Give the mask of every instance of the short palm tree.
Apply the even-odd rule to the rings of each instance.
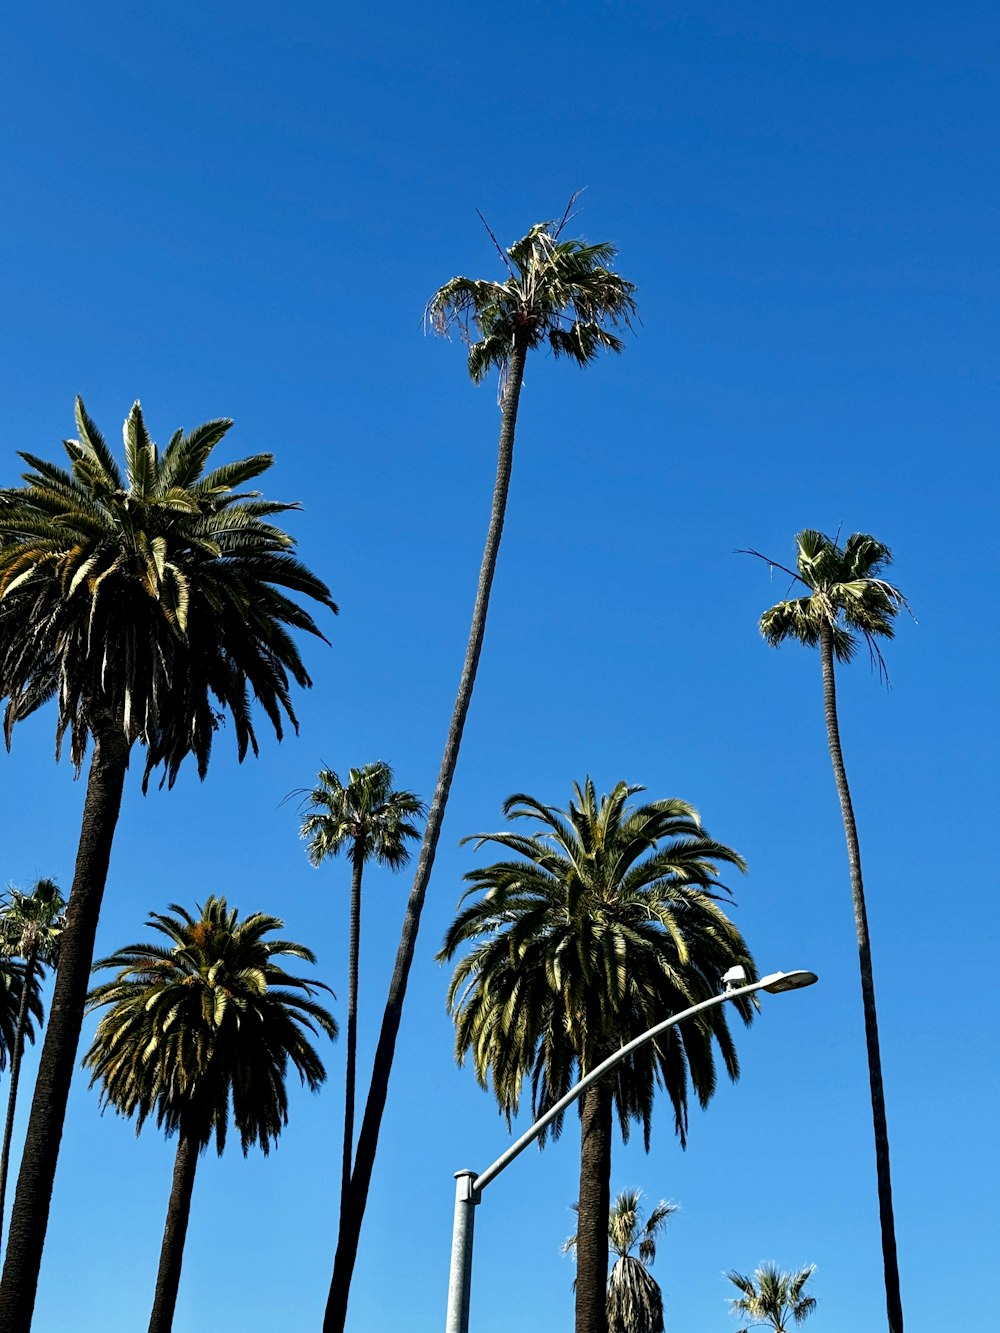
[[[439,958],[450,961],[464,944],[472,947],[458,962],[447,994],[455,1024],[458,1062],[469,1056],[481,1087],[490,1085],[509,1122],[519,1108],[523,1081],[530,1074],[532,1109],[537,1118],[579,1079],[626,1043],[670,1015],[718,994],[720,978],[737,963],[755,976],[746,944],[719,901],[728,894],[717,878],[720,863],[744,869],[738,853],[707,836],[693,807],[675,798],[629,805],[641,788],[620,783],[599,801],[589,778],[563,812],[520,793],[507,799],[503,813],[512,820],[531,820],[537,831],[476,834],[476,846],[496,845],[509,854],[505,860],[469,872],[464,904],[446,936]],[[713,1049],[717,1049],[730,1078],[738,1077],[739,1059],[721,1006],[704,1012],[641,1048],[580,1097],[581,1151],[577,1244],[576,1333],[605,1333],[612,1123],[615,1110],[625,1140],[633,1120],[641,1124],[648,1150],[655,1085],[664,1086],[673,1106],[675,1132],[686,1143],[689,1083],[702,1107],[707,1105],[717,1085]],[[744,1022],[750,1022],[754,1007],[744,996],[735,1004]]]
[[[47,966],[55,967],[58,961],[60,939],[65,925],[65,902],[57,886],[51,879],[38,880],[30,894],[11,887],[6,903],[0,909],[0,949],[5,955],[18,957],[24,961],[25,976],[11,1057],[11,1074],[2,1146],[0,1150],[0,1223],[4,1215],[10,1152],[25,1034],[28,1022],[28,1002],[38,973]]]
[[[393,790],[393,771],[388,764],[379,761],[349,771],[346,786],[332,769],[322,769],[318,775],[317,786],[309,792],[307,800],[311,810],[302,821],[301,834],[308,842],[308,856],[314,866],[342,852],[349,856],[352,869],[350,912],[349,974],[344,1140],[342,1167],[342,1207],[349,1190],[353,1152],[362,877],[365,864],[372,860],[396,872],[408,862],[410,854],[405,842],[419,837],[419,830],[412,821],[425,813],[424,805],[413,792]]]
[[[671,1215],[678,1211],[678,1205],[661,1200],[643,1220],[640,1190],[624,1190],[611,1205],[608,1236],[610,1249],[615,1257],[607,1282],[606,1308],[608,1333],[664,1333],[662,1291],[648,1269],[655,1260],[657,1237]],[[577,1237],[575,1233],[564,1243],[563,1252],[576,1251]]]
[[[224,1148],[230,1116],[245,1154],[256,1144],[266,1155],[288,1120],[286,1078],[289,1063],[312,1091],[325,1080],[325,1069],[307,1034],[337,1035],[334,1018],[313,997],[322,984],[287,973],[279,960],[290,958],[314,963],[314,954],[302,944],[268,937],[285,923],[257,912],[241,920],[224,898],[210,897],[194,916],[174,903],[169,914],[152,914],[148,922],[169,944],[145,942],[127,946],[95,965],[119,970],[115,979],[93,988],[87,1008],[104,1010],[84,1062],[101,1086],[102,1104],[136,1120],[137,1133],[151,1116],[168,1135],[177,1135],[177,1151],[149,1329],[151,1333],[170,1333],[176,1300],[197,1160],[213,1137],[220,1156]]]
[[[790,639],[820,650],[827,736],[846,837],[858,949],[874,1131],[877,1180],[889,1333],[903,1333],[903,1322],[892,1199],[889,1148],[870,941],[858,833],[841,745],[836,694],[835,660],[846,663],[852,659],[860,636],[883,675],[885,669],[877,639],[894,637],[893,619],[906,602],[901,591],[881,576],[891,561],[890,549],[868,534],[854,533],[843,546],[816,530],[805,530],[796,536],[797,554],[795,571],[769,560],[807,590],[803,596],[778,603],[762,615],[759,628],[766,641],[774,646]]]
[[[466,653],[433,799],[431,804],[406,912],[375,1055],[371,1081],[360,1131],[348,1202],[341,1210],[341,1222],[323,1333],[344,1333],[351,1282],[376,1153],[406,989],[422,912],[482,650],[488,607],[502,533],[512,466],[516,423],[527,353],[547,345],[555,356],[566,356],[584,367],[603,349],[619,352],[624,345],[615,331],[628,326],[635,314],[634,285],[609,269],[617,250],[608,243],[592,245],[562,237],[574,200],[559,223],[539,222],[506,252],[496,245],[507,274],[501,281],[455,277],[434,294],[425,309],[429,326],[442,335],[457,327],[468,346],[468,370],[477,384],[494,368],[499,372],[501,422],[493,500]]]
[[[162,453],[149,437],[138,403],[130,410],[124,426],[124,473],[79,399],[76,438],[65,442],[68,469],[25,453],[24,486],[0,490],[0,699],[6,699],[5,728],[8,745],[14,725],[49,701],[55,701],[57,748],[65,736],[78,773],[90,748],[87,789],[67,921],[13,1208],[0,1299],[0,1328],[26,1328],[30,1323],[68,1094],[75,1062],[99,915],[130,754],[136,744],[145,748],[145,783],[158,766],[169,786],[186,756],[192,754],[201,777],[207,770],[214,735],[228,713],[240,758],[258,749],[250,701],[254,697],[280,739],[284,718],[296,725],[289,688],[311,683],[290,630],[322,636],[296,595],[335,610],[327,588],[292,555],[294,540],[270,520],[295,506],[269,501],[241,488],[271,466],[269,453],[207,469],[211,453],[232,424],[222,419],[173,436]]]
[[[810,1265],[793,1274],[781,1272],[775,1264],[766,1263],[759,1266],[752,1277],[731,1271],[726,1275],[742,1294],[731,1302],[731,1313],[749,1321],[738,1333],[747,1333],[751,1327],[763,1327],[771,1329],[773,1333],[790,1333],[792,1323],[800,1324],[816,1309],[816,1298],[802,1294],[805,1284],[815,1270],[815,1265]]]

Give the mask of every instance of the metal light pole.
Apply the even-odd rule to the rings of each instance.
[[[527,1131],[480,1175],[466,1168],[456,1173],[456,1194],[446,1327],[446,1333],[468,1333],[475,1212],[483,1190],[557,1117],[589,1087],[635,1051],[668,1029],[703,1011],[744,995],[763,990],[773,993],[781,993],[813,985],[819,979],[813,972],[799,970],[771,974],[754,983],[738,987],[728,983],[724,993],[701,1002],[661,1022],[630,1042],[587,1074],[532,1125]]]

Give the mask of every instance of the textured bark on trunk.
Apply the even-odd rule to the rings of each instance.
[[[2,1149],[0,1149],[0,1245],[2,1245],[2,1222],[4,1214],[11,1144],[16,1105],[31,984],[37,962],[38,948],[31,949],[25,960],[22,995],[20,1001],[15,1033],[14,1047],[11,1058],[11,1070]]]
[[[148,1333],[171,1333],[180,1277],[193,1188],[199,1152],[197,1140],[181,1131],[179,1138],[165,1223],[153,1303],[148,1329]]]
[[[519,335],[511,356],[503,399],[496,479],[491,512],[466,655],[432,804],[430,808],[405,917],[373,1065],[372,1077],[360,1131],[349,1191],[341,1207],[340,1225],[331,1286],[324,1318],[323,1333],[344,1333],[350,1288],[387,1095],[401,1015],[423,907],[472,694],[484,636],[490,594],[501,540],[512,466],[516,420],[527,352],[527,335]]]
[[[359,971],[361,896],[364,859],[363,838],[355,841],[352,859],[352,876],[350,914],[349,981],[345,1091],[345,1116],[342,1167],[341,1210],[342,1215],[349,1194],[353,1156],[356,1072],[357,1018]]]
[[[575,1301],[575,1333],[607,1333],[608,1228],[609,1224],[612,1126],[612,1086],[601,1081],[590,1088],[583,1095],[581,1106],[581,1153],[576,1252],[577,1270]]]
[[[837,710],[832,633],[830,625],[823,624],[820,641],[826,723],[830,751],[846,836],[858,946],[874,1132],[878,1195],[889,1333],[904,1333],[892,1200],[888,1133],[886,1118],[869,933],[857,830],[841,747]]]
[[[57,969],[53,998],[38,1070],[14,1202],[0,1292],[0,1333],[27,1333],[30,1329],[61,1137],[90,978],[96,932],[128,761],[128,744],[122,732],[110,723],[95,737],[83,813],[82,828]]]

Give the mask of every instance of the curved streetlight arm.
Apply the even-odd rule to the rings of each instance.
[[[547,1111],[512,1145],[480,1175],[466,1169],[456,1173],[456,1208],[446,1333],[468,1333],[474,1215],[474,1207],[480,1202],[481,1191],[499,1175],[542,1131],[589,1087],[634,1052],[668,1029],[701,1012],[742,996],[762,990],[778,993],[811,985],[818,979],[809,971],[794,971],[789,973],[775,973],[744,986],[727,988],[724,992],[685,1009],[656,1025],[628,1043],[589,1072]]]

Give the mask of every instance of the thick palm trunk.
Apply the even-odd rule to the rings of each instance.
[[[322,1333],[344,1333],[349,1293],[385,1105],[404,999],[421,916],[474,685],[483,642],[490,594],[503,528],[512,465],[516,420],[527,352],[527,337],[520,337],[512,352],[504,395],[493,501],[467,649],[434,797],[431,805],[406,912],[375,1056],[349,1191],[342,1203],[339,1234],[331,1285]]]
[[[353,849],[350,915],[349,980],[345,1090],[345,1115],[342,1170],[341,1207],[342,1214],[349,1193],[352,1167],[354,1130],[359,969],[361,895],[364,858],[363,840],[358,839]]]
[[[147,1333],[171,1333],[180,1277],[193,1188],[199,1151],[197,1141],[182,1130],[179,1137],[164,1230],[153,1304]]]
[[[2,1148],[0,1152],[0,1243],[2,1243],[2,1223],[4,1214],[11,1144],[24,1042],[31,986],[37,961],[37,948],[32,948],[26,957],[22,992],[16,1024],[14,1044],[11,1060],[11,1071]]]
[[[845,829],[857,934],[874,1131],[878,1197],[881,1229],[889,1333],[904,1333],[891,1189],[889,1146],[885,1107],[869,934],[857,830],[841,747],[837,711],[831,626],[824,624],[821,631],[821,656],[823,676],[825,713],[829,745]]]
[[[575,1333],[607,1333],[606,1307],[609,1245],[608,1240],[612,1128],[612,1087],[601,1082],[585,1091],[581,1107],[581,1154],[576,1255],[577,1265],[575,1319]]]
[[[48,1024],[41,1055],[14,1202],[0,1292],[0,1333],[27,1333],[30,1329],[61,1137],[90,978],[96,932],[128,761],[128,744],[122,732],[109,724],[95,740],[84,806],[81,834]]]

